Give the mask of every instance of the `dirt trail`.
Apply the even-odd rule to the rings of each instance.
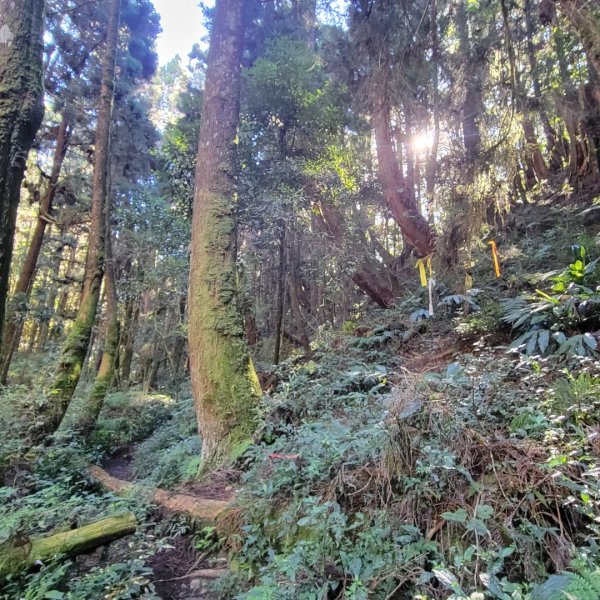
[[[173,547],[162,550],[149,559],[149,565],[153,570],[154,575],[152,581],[159,596],[164,600],[217,600],[218,596],[212,589],[215,577],[226,568],[226,559],[219,557],[214,558],[206,554],[201,554],[194,546],[192,536],[183,535],[169,541]],[[217,473],[207,481],[185,484],[173,491],[204,499],[229,501],[233,499],[232,479],[236,474],[227,472]],[[104,462],[103,469],[113,478],[135,484],[136,480],[131,467],[137,445],[130,445],[120,449]]]
[[[127,481],[133,481],[132,466],[131,465],[135,448],[134,446],[125,446],[116,452],[104,463],[103,467],[107,473],[116,478]]]

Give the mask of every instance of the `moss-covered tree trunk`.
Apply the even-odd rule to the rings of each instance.
[[[106,395],[115,375],[115,367],[119,341],[120,328],[118,314],[118,303],[115,268],[112,250],[110,208],[107,202],[106,214],[105,263],[105,284],[106,314],[104,322],[104,328],[103,345],[100,364],[89,397],[82,408],[78,418],[74,425],[74,429],[84,432],[90,431],[94,427],[102,408]]]
[[[120,365],[120,388],[125,390],[129,388],[131,370],[133,358],[137,328],[140,312],[140,305],[138,296],[134,296],[128,300],[126,305],[122,336],[121,358]]]
[[[77,315],[62,351],[53,385],[39,414],[36,426],[38,437],[54,432],[58,427],[65,413],[77,385],[88,348],[92,329],[95,321],[104,271],[105,233],[105,209],[107,190],[110,134],[114,94],[115,65],[118,36],[121,0],[109,0],[109,17],[102,61],[102,75],[95,141],[94,170],[90,229],[85,267],[83,287]]]
[[[237,130],[239,116],[240,65],[243,35],[242,16],[243,0],[217,0],[212,27],[197,164],[193,218],[189,296],[189,335],[191,376],[205,467],[226,463],[243,451],[249,442],[255,426],[255,411],[260,395],[260,387],[248,350],[241,314],[238,308],[235,262],[235,175],[237,159]]]
[[[68,119],[64,115],[58,130],[51,172],[47,187],[41,201],[37,220],[17,282],[12,296],[19,302],[29,299],[40,253],[41,251],[50,213],[56,193],[60,174],[69,143],[70,133]],[[0,381],[5,384],[14,349],[18,348],[22,331],[16,311],[12,308],[7,315],[3,342],[0,352]]]
[[[2,347],[6,303],[21,182],[23,178],[28,154],[43,117],[43,44],[44,0],[0,0],[0,347]]]
[[[0,546],[0,576],[22,573],[39,561],[50,561],[60,556],[75,556],[108,544],[123,537],[134,533],[137,528],[136,516],[132,513],[125,514],[101,520],[74,530],[70,530],[39,539],[32,539],[25,542],[13,543],[9,542]]]

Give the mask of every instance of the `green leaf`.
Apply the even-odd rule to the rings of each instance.
[[[434,568],[433,571],[436,577],[441,584],[448,589],[457,592],[463,593],[461,588],[460,588],[458,580],[454,574],[448,570],[443,568]]]
[[[47,592],[46,592],[44,596],[45,599],[50,600],[61,600],[65,597],[64,593],[57,590],[51,590]]]
[[[547,330],[541,330],[538,335],[538,343],[541,353],[544,354],[548,348],[549,344],[550,336],[550,332]]]
[[[476,507],[476,517],[484,521],[490,518],[494,513],[494,509],[490,505],[482,504]]]
[[[526,346],[526,354],[529,355],[533,355],[535,352],[538,342],[538,336],[537,332],[534,332],[530,337]]]
[[[441,514],[442,518],[448,521],[461,523],[465,523],[468,518],[468,512],[463,508],[461,508],[456,511],[452,512],[445,512]]]
[[[489,531],[487,527],[483,521],[479,519],[475,518],[470,520],[467,526],[467,529],[479,535],[486,535]]]
[[[597,350],[597,342],[595,338],[590,334],[586,332],[583,336],[583,340],[586,345],[593,350]]]

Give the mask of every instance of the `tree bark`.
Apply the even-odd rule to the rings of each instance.
[[[479,127],[480,111],[482,105],[481,94],[481,84],[479,79],[476,61],[471,45],[471,39],[465,4],[467,0],[458,0],[456,15],[457,26],[464,73],[465,96],[462,106],[462,117],[463,139],[467,157],[470,163],[474,162],[479,156],[481,148],[481,135]]]
[[[285,256],[285,226],[282,222],[279,243],[279,259],[277,281],[277,295],[276,312],[275,335],[275,340],[273,362],[277,366],[280,361],[280,356],[282,336],[285,302],[286,261]]]
[[[353,282],[362,290],[366,293],[369,298],[383,308],[388,308],[392,303],[395,297],[394,289],[384,281],[384,278],[370,269],[370,266],[364,261],[359,263],[350,275]],[[343,243],[345,227],[343,217],[339,210],[335,206],[323,201],[319,201],[318,205],[319,209],[319,215],[315,214],[315,218],[321,217],[325,231],[338,245]],[[320,297],[317,301],[319,306],[321,301]]]
[[[0,348],[3,347],[3,336],[10,270],[21,184],[24,174],[28,154],[44,115],[43,94],[43,52],[44,0],[0,0]]]
[[[109,202],[107,202],[105,224],[106,231],[105,236],[105,287],[106,313],[104,323],[103,348],[100,363],[90,395],[82,409],[77,420],[74,425],[74,429],[84,432],[88,432],[94,427],[102,408],[105,398],[114,376],[119,340],[118,300],[117,293],[115,267],[112,250],[110,209]]]
[[[108,544],[123,537],[135,533],[137,526],[136,516],[132,513],[126,513],[119,516],[108,518],[80,528],[54,534],[45,538],[29,540],[18,545],[8,543],[0,547],[0,576],[6,576],[12,574],[22,573],[39,561],[48,561],[60,556],[75,556]]]
[[[425,173],[426,181],[427,209],[427,218],[430,226],[433,226],[435,219],[435,209],[436,205],[435,190],[439,147],[440,143],[441,127],[439,77],[439,54],[438,13],[437,0],[431,0],[430,5],[430,13],[432,37],[432,52],[433,74],[432,78],[433,96],[433,137],[431,150],[427,160]]]
[[[157,488],[150,488],[115,478],[98,466],[92,466],[89,470],[90,477],[102,484],[107,489],[118,495],[125,496],[136,494],[146,498],[171,512],[178,513],[184,513],[197,519],[202,523],[214,524],[230,505],[233,498],[229,500],[218,500],[201,498],[184,494],[179,494]]]
[[[525,0],[524,7],[527,55],[529,64],[530,73],[535,99],[547,142],[548,150],[550,157],[550,165],[553,171],[557,171],[561,168],[563,155],[562,151],[557,141],[557,132],[551,124],[547,113],[543,105],[542,89],[539,76],[539,71],[534,40],[534,36],[536,32],[536,21],[534,17],[534,13],[533,0]]]
[[[126,311],[123,332],[123,341],[120,380],[121,389],[129,389],[131,371],[138,323],[140,312],[140,304],[139,299],[136,295],[128,301]]]
[[[95,143],[93,191],[92,197],[91,220],[82,293],[77,316],[65,343],[51,390],[38,416],[38,428],[40,436],[52,433],[56,430],[62,420],[79,380],[96,316],[104,270],[105,232],[105,207],[107,191],[110,135],[114,97],[116,53],[117,49],[121,0],[110,0],[107,32],[102,61],[102,76]]]
[[[197,164],[196,185],[193,214],[189,295],[189,336],[192,385],[202,445],[203,468],[226,463],[240,455],[250,443],[255,426],[255,410],[261,395],[260,385],[249,354],[241,314],[238,308],[235,263],[235,223],[233,211],[235,200],[235,175],[237,160],[237,129],[239,121],[240,69],[243,35],[242,0],[217,0],[213,20],[207,70]]]
[[[49,216],[56,193],[59,177],[68,147],[70,134],[68,119],[63,116],[58,132],[54,153],[50,179],[40,205],[38,218],[29,245],[26,256],[13,293],[13,297],[27,301],[30,297],[38,260],[42,247]],[[0,352],[0,381],[5,384],[13,350],[19,347],[21,328],[14,308],[7,316],[3,341]]]
[[[373,125],[375,132],[377,150],[379,179],[383,188],[385,201],[404,236],[414,247],[419,256],[426,256],[434,250],[434,235],[427,221],[421,214],[415,201],[409,194],[403,193],[403,182],[393,147],[390,123],[390,111],[385,98],[379,98],[380,102],[373,115]]]
[[[588,0],[558,0],[558,5],[560,9],[570,22],[578,35],[584,48],[589,61],[599,75],[600,73],[600,19],[594,11],[595,3]]]
[[[510,68],[513,97],[516,101],[516,104],[522,115],[522,124],[525,142],[526,181],[528,188],[533,187],[537,181],[540,181],[547,177],[547,168],[536,136],[535,127],[531,119],[526,92],[522,84],[514,47],[510,24],[509,9],[506,0],[501,0],[501,10],[503,18],[503,26]]]

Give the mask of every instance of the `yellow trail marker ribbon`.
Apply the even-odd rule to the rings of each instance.
[[[427,278],[426,274],[425,265],[422,258],[417,261],[416,267],[419,269],[420,278],[422,287],[427,287]]]
[[[491,246],[492,251],[492,255],[494,266],[496,277],[499,278],[501,277],[501,273],[498,255],[497,246],[495,241],[491,241],[487,244]]]
[[[429,277],[432,278],[432,266],[431,255],[417,260],[416,266],[419,270],[420,279],[422,287],[428,287],[426,268],[426,265],[429,272]]]

